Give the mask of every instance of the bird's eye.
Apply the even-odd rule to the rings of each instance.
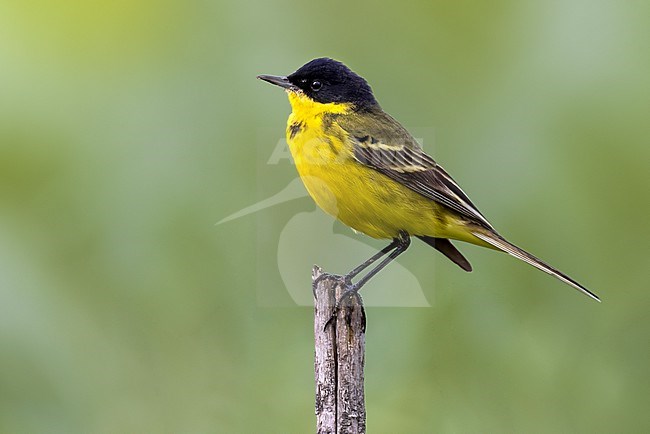
[[[318,91],[322,88],[322,84],[320,81],[316,80],[314,80],[311,84],[310,86],[313,91]]]

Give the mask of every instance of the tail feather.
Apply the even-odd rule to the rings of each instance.
[[[595,300],[600,302],[599,297],[577,282],[565,274],[529,253],[512,244],[497,234],[493,233],[489,233],[474,231],[473,235],[498,249],[507,253],[557,278]]]
[[[423,241],[436,249],[464,270],[468,272],[472,272],[472,267],[469,262],[451,242],[450,240],[442,238],[437,238],[426,236],[417,236]]]

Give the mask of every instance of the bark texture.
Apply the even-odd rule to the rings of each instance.
[[[315,265],[312,275],[315,311],[314,320],[315,346],[315,363],[317,434],[366,433],[366,420],[364,386],[365,339],[365,314],[361,298],[359,295],[345,298],[334,318],[336,302],[345,290],[345,283],[342,277],[324,273],[319,267]]]

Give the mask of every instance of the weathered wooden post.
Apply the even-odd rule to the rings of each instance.
[[[366,432],[366,418],[364,388],[365,335],[365,314],[361,298],[357,295],[346,299],[333,319],[336,302],[346,288],[341,277],[326,274],[316,265],[312,273],[315,313],[314,317],[316,398],[317,434],[354,434]]]

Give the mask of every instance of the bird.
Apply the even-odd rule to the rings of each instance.
[[[320,208],[354,230],[376,239],[391,240],[388,245],[344,276],[347,288],[343,295],[356,294],[376,274],[408,249],[412,237],[416,237],[440,252],[466,272],[472,271],[472,266],[451,241],[460,241],[504,252],[549,274],[595,300],[600,301],[598,296],[566,274],[508,241],[498,233],[452,177],[426,152],[409,132],[380,106],[368,82],[341,62],[327,57],[312,59],[288,76],[260,75],[256,77],[286,90],[292,111],[287,121],[286,138],[296,168],[308,193]],[[355,281],[351,281],[367,269],[367,273]]]

